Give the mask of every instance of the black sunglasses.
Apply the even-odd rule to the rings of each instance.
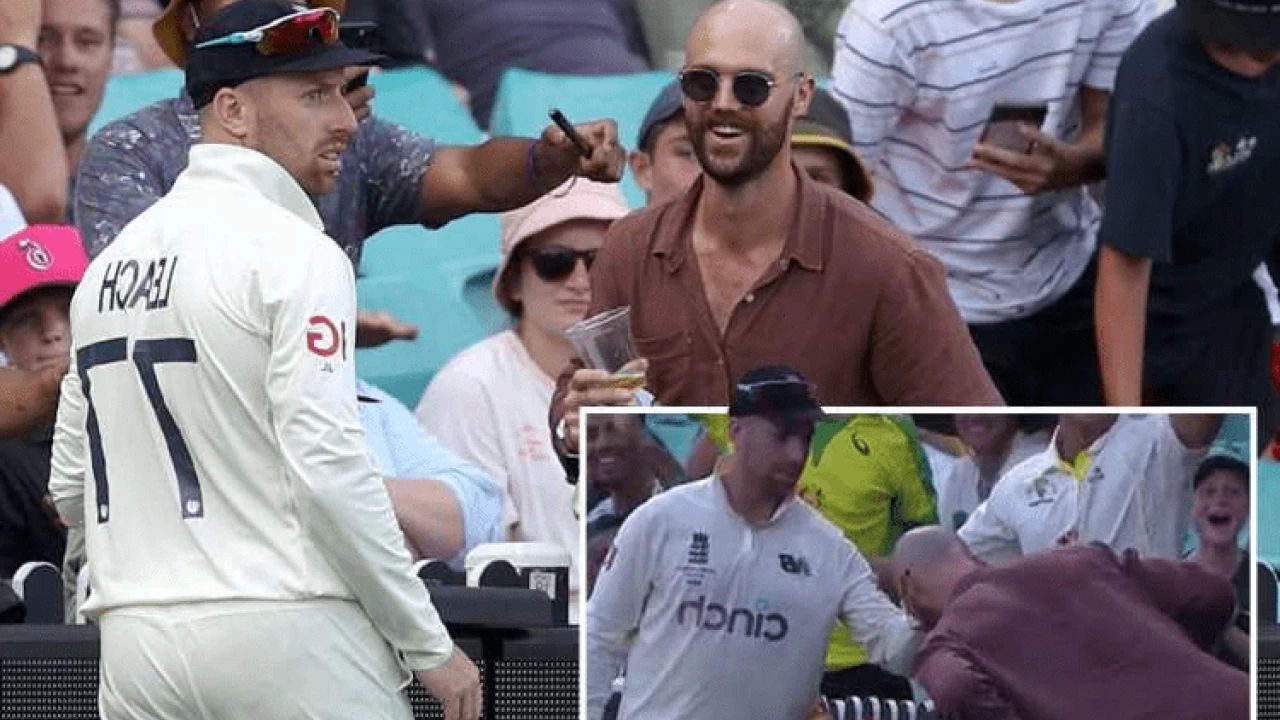
[[[745,106],[756,107],[766,102],[777,80],[765,72],[748,70],[736,73],[732,79],[732,89],[734,97]],[[712,70],[699,68],[682,71],[678,76],[683,95],[696,102],[708,102],[716,96],[720,85],[720,74]],[[801,77],[804,73],[795,73],[792,78]]]
[[[556,282],[561,281],[570,276],[576,267],[577,261],[581,259],[586,268],[590,270],[598,251],[594,249],[588,250],[575,250],[566,246],[550,245],[533,251],[528,254],[535,272],[540,279],[546,282]]]

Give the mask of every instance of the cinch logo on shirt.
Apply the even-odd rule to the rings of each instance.
[[[694,628],[722,631],[729,635],[734,635],[740,625],[742,636],[752,638],[762,638],[770,642],[782,640],[788,632],[788,623],[786,618],[778,613],[764,613],[768,604],[762,600],[756,604],[763,606],[758,613],[746,608],[728,608],[718,603],[706,603],[706,596],[702,595],[695,600],[682,601],[678,609],[677,622],[680,626],[686,623],[686,610],[690,611]]]
[[[1233,146],[1227,142],[1221,142],[1214,146],[1207,168],[1208,174],[1217,174],[1238,166],[1249,160],[1257,144],[1257,137],[1240,137]]]

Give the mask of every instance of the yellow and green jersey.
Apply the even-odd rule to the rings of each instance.
[[[799,484],[799,494],[839,528],[865,557],[885,557],[908,526],[937,523],[935,500],[927,461],[910,420],[884,415],[859,415],[826,419],[816,427],[810,454]],[[865,663],[865,655],[840,623],[831,636],[825,663],[832,671]],[[728,416],[702,414],[694,416],[722,452],[729,449]]]

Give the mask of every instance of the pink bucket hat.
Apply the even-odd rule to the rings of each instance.
[[[33,290],[46,287],[76,287],[89,264],[77,228],[63,225],[35,225],[27,227],[0,241],[0,310],[6,307],[18,296]]]
[[[493,296],[499,305],[513,315],[516,311],[514,304],[501,289],[514,252],[523,242],[557,225],[576,220],[597,220],[611,222],[627,215],[630,211],[625,198],[616,184],[590,181],[583,178],[576,178],[521,208],[502,214],[500,219],[501,257],[492,285]]]

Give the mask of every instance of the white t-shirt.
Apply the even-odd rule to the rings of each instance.
[[[71,526],[84,524],[92,595],[83,610],[89,616],[116,608],[227,600],[301,601],[332,598],[356,601],[409,669],[434,668],[446,660],[454,647],[422,583],[415,575],[382,478],[370,464],[357,408],[354,376],[355,289],[351,263],[323,227],[311,200],[281,166],[255,150],[203,143],[190,149],[189,164],[166,196],[137,217],[90,265],[71,302],[73,364],[62,385],[52,457],[51,492]]]
[[[478,465],[503,488],[503,510],[501,522],[508,540],[552,542],[570,553],[570,617],[576,622],[580,559],[580,523],[574,514],[574,487],[567,483],[564,469],[553,450],[547,419],[555,381],[538,367],[513,330],[503,331],[461,351],[434,376],[415,411],[420,421],[445,447]]]
[[[837,619],[844,621],[871,661],[905,674],[919,638],[910,620],[879,591],[870,566],[841,531],[803,502],[788,499],[764,525],[750,525],[730,507],[720,479],[714,476],[661,493],[635,510],[623,524],[601,570],[587,608],[588,719],[599,720],[618,671],[625,665],[626,683],[619,716],[620,720],[739,720],[743,718],[800,719],[818,695],[828,639]]]
[[[1073,532],[1078,542],[1102,541],[1116,551],[1133,548],[1147,556],[1178,559],[1190,520],[1193,472],[1208,450],[1186,448],[1177,437],[1168,415],[1121,415],[1112,427],[1087,449],[1093,459],[1082,482],[1063,469],[1054,441],[1042,452],[1013,467],[997,483],[988,499],[974,511],[958,534],[979,558],[996,563],[1049,549]]]
[[[982,474],[973,456],[958,458],[945,474],[934,475],[937,495],[937,510],[940,524],[954,531],[959,529],[967,518],[982,502],[978,492]],[[1002,477],[1009,469],[1031,456],[1045,450],[1048,441],[1043,434],[1029,434],[1017,432],[1014,437],[1009,452],[1001,466],[996,472],[998,477]]]
[[[0,184],[0,239],[6,238],[25,227],[27,224],[21,210],[12,194],[5,185]]]
[[[873,206],[945,264],[950,292],[967,323],[992,323],[1029,316],[1060,298],[1082,275],[1094,251],[1101,211],[1083,186],[1031,196],[1001,177],[969,167],[969,159],[997,102],[1047,105],[1042,131],[1055,138],[1074,143],[1080,130],[1079,86],[1111,90],[1121,55],[1153,14],[1146,0],[860,0],[850,4],[840,22],[830,89],[850,113],[853,144],[876,178]]]

